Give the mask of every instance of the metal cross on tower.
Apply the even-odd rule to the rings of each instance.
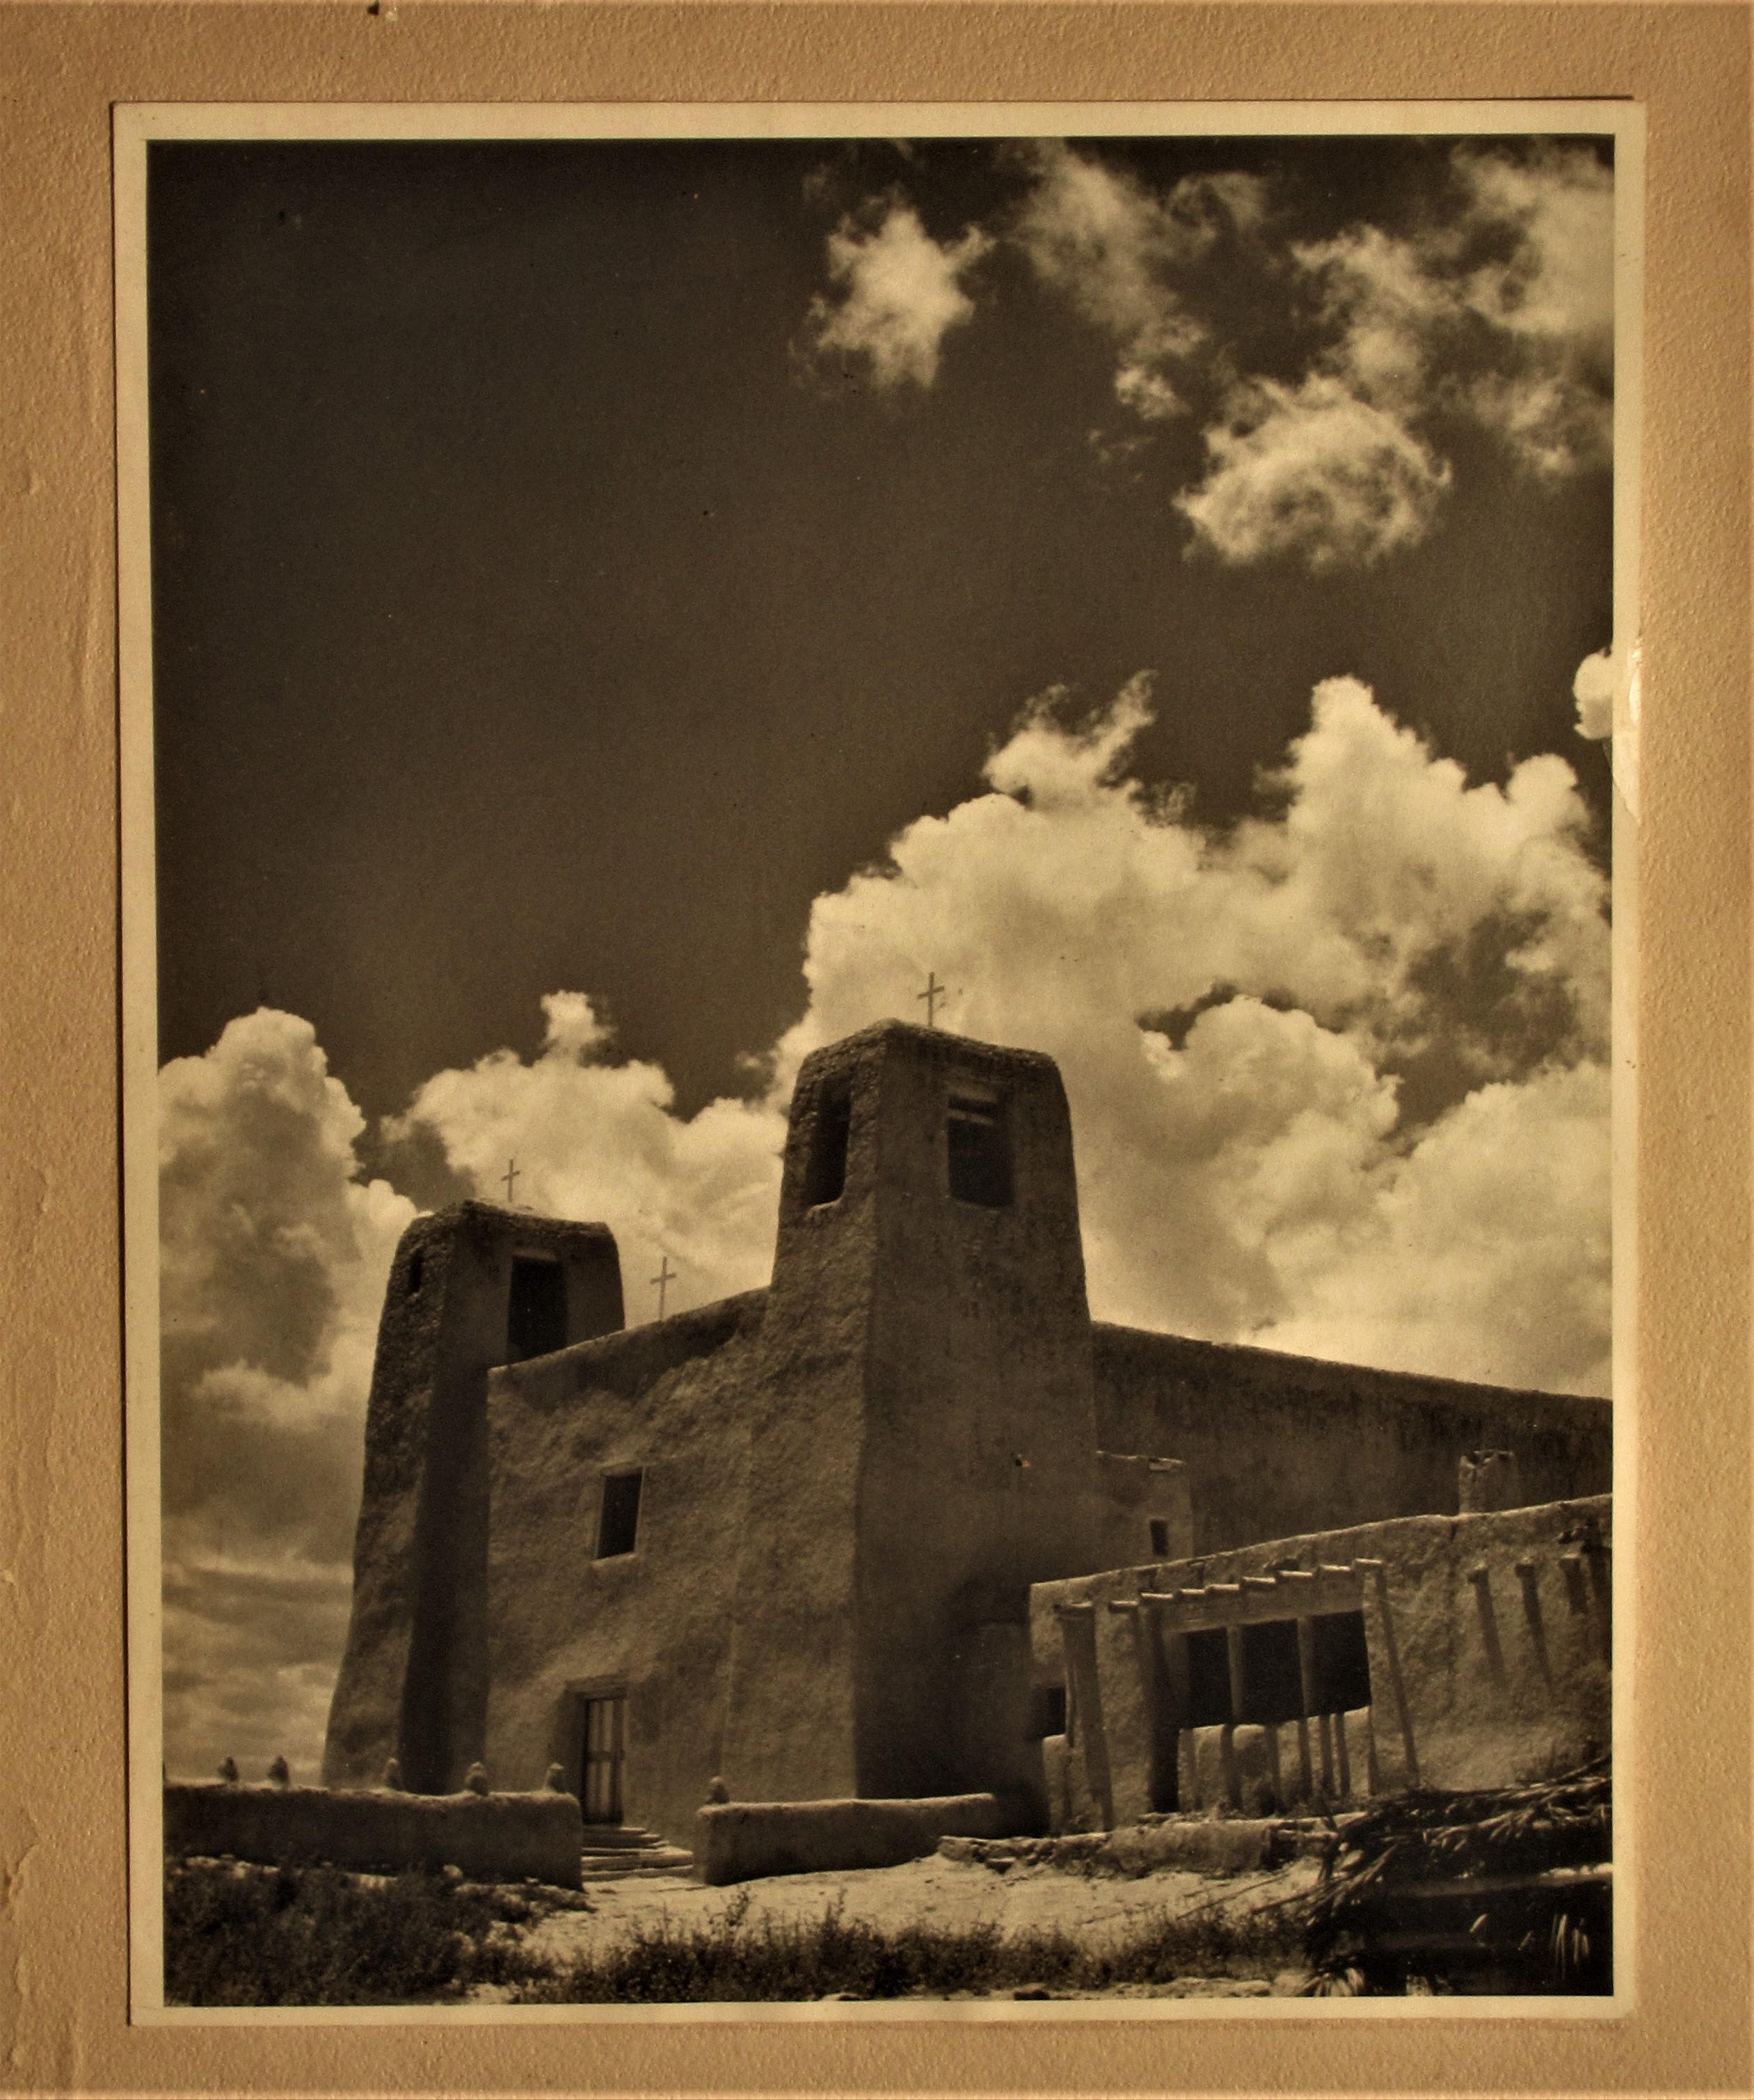
[[[946,989],[937,983],[934,973],[929,972],[927,988],[915,997],[926,1004],[928,1014],[927,1026],[936,1027],[936,1006],[940,1000],[947,995]]]
[[[667,1251],[663,1256],[659,1273],[650,1281],[658,1289],[659,1295],[657,1318],[661,1321],[664,1318],[668,1286],[671,1281],[676,1280],[677,1273],[670,1268]]]
[[[509,1159],[505,1174],[500,1178],[505,1185],[507,1206],[511,1206],[513,1200],[513,1192],[515,1182],[519,1176],[519,1170],[516,1168],[515,1158]]]

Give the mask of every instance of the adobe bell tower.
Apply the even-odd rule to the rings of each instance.
[[[800,1071],[786,1149],[774,1270],[761,1332],[758,1419],[751,1425],[747,1529],[736,1576],[724,1776],[738,1798],[918,1795],[988,1784],[958,1738],[959,1669],[990,1670],[994,1638],[1020,1640],[1029,1584],[1095,1567],[1100,1509],[1090,1335],[1069,1110],[1052,1060],[894,1021],[814,1052]]]
[[[560,1221],[473,1200],[412,1221],[399,1242],[386,1291],[367,1415],[363,1498],[355,1539],[354,1589],[347,1643],[330,1711],[322,1771],[326,1786],[376,1785],[393,1754],[410,1791],[450,1791],[483,1750],[487,1688],[486,1603],[489,1512],[486,1387],[491,1367],[548,1353],[622,1326],[623,1303],[616,1242],[606,1225]]]

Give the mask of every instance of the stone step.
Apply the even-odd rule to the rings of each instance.
[[[649,1851],[584,1854],[581,1861],[581,1875],[587,1882],[635,1878],[663,1878],[686,1879],[693,1873],[693,1855],[672,1847],[655,1847]]]
[[[587,1851],[626,1849],[647,1847],[663,1843],[659,1833],[644,1827],[624,1824],[595,1825],[587,1824],[583,1826],[584,1848]]]

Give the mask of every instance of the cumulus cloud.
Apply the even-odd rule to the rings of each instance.
[[[659,1066],[617,1057],[610,1030],[584,993],[549,995],[543,1045],[528,1061],[506,1049],[427,1080],[390,1133],[437,1143],[453,1171],[487,1197],[515,1154],[521,1198],[544,1212],[608,1221],[619,1243],[632,1321],[654,1309],[646,1280],[665,1255],[681,1276],[672,1308],[759,1285],[769,1276],[786,1105],[808,1052],[884,1016],[913,1017],[928,968],[949,988],[948,1029],[1055,1057],[1072,1102],[1091,1308],[1098,1317],[1382,1365],[1546,1388],[1606,1391],[1609,1334],[1606,893],[1571,770],[1550,755],[1525,761],[1504,783],[1471,783],[1347,677],[1325,682],[1253,816],[1220,830],[1196,823],[1185,796],[1137,777],[1134,750],[1154,708],[1144,676],[1082,722],[1063,692],[1035,702],[987,762],[981,792],[900,832],[885,858],[813,905],[804,950],[805,1012],[770,1050],[756,1099],[720,1099],[685,1121]],[[260,1012],[164,1074],[168,1732],[173,1767],[205,1770],[223,1753],[314,1762],[341,1641],[372,1339],[391,1249],[412,1207],[355,1164],[361,1120],[302,1021]]]
[[[1606,1390],[1611,1309],[1609,1248],[1609,1077],[1605,1064],[1593,1059],[1573,1066],[1555,1065],[1474,1092],[1373,1177],[1372,1201],[1335,1231],[1325,1220],[1310,1245],[1284,1250],[1291,1309],[1255,1336],[1267,1345],[1333,1358],[1355,1359],[1362,1351],[1408,1369],[1453,1375],[1461,1335],[1473,1375],[1509,1384]]]
[[[941,349],[946,333],[972,320],[976,308],[962,281],[994,244],[977,226],[970,226],[954,243],[934,241],[912,206],[891,199],[875,223],[863,227],[849,217],[827,236],[827,266],[831,292],[813,299],[806,329],[815,354],[862,360],[878,389],[932,386],[937,376]]]
[[[1113,387],[1121,404],[1145,421],[1163,421],[1184,411],[1173,373],[1209,342],[1210,330],[1188,307],[1181,287],[1188,271],[1208,255],[1227,230],[1252,230],[1263,214],[1264,187],[1255,177],[1239,173],[1184,177],[1164,194],[1155,194],[1135,177],[1055,140],[1040,143],[1031,153],[1033,182],[1017,217],[1014,236],[1042,280],[1066,294],[1086,318],[1112,336],[1120,349]]]
[[[1231,562],[1295,554],[1312,569],[1369,564],[1426,536],[1452,478],[1433,435],[1443,416],[1469,417],[1489,429],[1536,475],[1555,480],[1610,457],[1612,379],[1612,176],[1587,150],[1547,148],[1527,157],[1464,147],[1451,160],[1457,208],[1410,236],[1360,223],[1327,240],[1293,244],[1289,259],[1316,293],[1327,338],[1297,386],[1242,379],[1205,435],[1210,464],[1204,482],[1178,500],[1201,544]]]
[[[1135,680],[1112,712],[1072,729],[1038,708],[988,765],[992,792],[906,830],[888,861],[813,907],[806,961],[809,1011],[779,1046],[782,1086],[808,1050],[885,1013],[903,1013],[929,966],[952,988],[946,1024],[960,1033],[1048,1051],[1064,1071],[1075,1118],[1091,1295],[1099,1316],[1218,1338],[1319,1340],[1321,1318],[1346,1354],[1371,1362],[1593,1391],[1605,1381],[1605,1119],[1590,1120],[1556,1075],[1602,1074],[1607,1020],[1604,881],[1585,851],[1585,811],[1562,761],[1529,760],[1504,785],[1476,784],[1392,721],[1355,680],[1319,688],[1311,726],[1271,784],[1280,810],[1214,835],[1124,773],[1126,744],[1144,717],[1145,687]],[[1548,1319],[1514,1331],[1502,1317],[1496,1280],[1474,1251],[1444,1252],[1441,1168],[1470,1162],[1470,1217],[1491,1220],[1505,1263],[1552,1300]],[[1378,1273],[1377,1297],[1341,1328],[1333,1311],[1361,1265]],[[1546,1148],[1552,1191],[1538,1232],[1525,1185]],[[1426,1290],[1441,1310],[1417,1332],[1406,1311]]]
[[[644,1278],[668,1255],[680,1278],[667,1302],[671,1311],[766,1283],[769,1272],[785,1124],[783,1104],[719,1099],[686,1123],[672,1113],[672,1084],[657,1065],[611,1061],[611,1035],[584,995],[564,992],[544,998],[546,1034],[540,1054],[528,1065],[505,1049],[491,1053],[466,1071],[443,1071],[423,1084],[391,1134],[430,1133],[442,1144],[449,1167],[490,1198],[510,1156],[520,1167],[519,1199],[541,1212],[608,1223],[621,1251],[630,1325],[649,1315],[653,1300]]]
[[[207,1054],[168,1063],[160,1078],[161,1408],[165,1535],[165,1754],[173,1770],[206,1770],[218,1754],[284,1754],[309,1767],[317,1757],[338,1648],[312,1635],[311,1603],[326,1626],[346,1606],[363,1414],[381,1295],[394,1246],[415,1207],[383,1181],[361,1180],[355,1147],[365,1121],[328,1065],[308,1021],[264,1008],[231,1022]],[[271,1745],[236,1736],[237,1715],[274,1714],[280,1737]],[[273,1609],[246,1609],[250,1595],[280,1600]]]
[[[1426,536],[1452,479],[1440,434],[1446,417],[1483,425],[1534,474],[1553,481],[1606,460],[1611,432],[1613,174],[1584,147],[1460,147],[1451,157],[1447,204],[1409,232],[1360,221],[1321,240],[1276,238],[1268,185],[1239,171],[1186,178],[1160,193],[1126,170],[1053,141],[1028,157],[1032,184],[1011,232],[1040,276],[1113,342],[1116,402],[1145,426],[1198,412],[1209,455],[1204,476],[1176,501],[1199,546],[1232,563],[1292,557],[1315,569],[1370,564]],[[1260,369],[1263,328],[1305,332],[1301,370]]]
[[[1525,162],[1492,152],[1458,149],[1454,165],[1469,199],[1461,238],[1484,235],[1505,250],[1468,270],[1457,289],[1461,303],[1492,329],[1496,366],[1472,382],[1470,405],[1539,474],[1557,478],[1610,457],[1612,426],[1614,200],[1612,174],[1584,148],[1550,148]]]
[[[1408,231],[1359,220],[1322,239],[1288,240],[1284,231],[1301,202],[1240,169],[1188,175],[1161,189],[1094,151],[1049,139],[1008,153],[1024,188],[994,236],[972,226],[955,244],[937,244],[899,194],[872,201],[828,236],[829,291],[812,302],[808,332],[816,351],[861,358],[879,390],[933,384],[945,335],[975,314],[963,280],[972,265],[1003,242],[1108,342],[1115,404],[1135,438],[1091,432],[1095,454],[1110,465],[1126,461],[1165,425],[1195,417],[1206,448],[1204,470],[1173,492],[1196,548],[1232,564],[1289,558],[1318,571],[1370,565],[1418,543],[1432,529],[1452,479],[1443,432],[1459,422],[1486,428],[1532,476],[1553,483],[1610,458],[1613,364],[1613,175],[1588,147],[1540,142],[1458,146],[1448,162],[1448,195]]]
[[[1206,431],[1210,469],[1201,484],[1175,499],[1201,543],[1229,563],[1249,563],[1273,555],[1300,555],[1312,571],[1366,567],[1424,538],[1451,479],[1450,468],[1395,415],[1360,396],[1332,377],[1316,375],[1294,388],[1257,381],[1232,395],[1227,421]]]

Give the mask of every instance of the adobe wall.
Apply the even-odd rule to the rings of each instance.
[[[310,1787],[170,1782],[165,1786],[165,1842],[167,1856],[224,1856],[277,1864],[328,1864],[350,1870],[390,1872],[455,1866],[471,1880],[511,1882],[531,1879],[575,1889],[581,1882],[581,1829],[578,1803],[572,1797],[545,1790],[527,1793],[415,1795],[386,1790],[333,1790]]]
[[[513,1257],[527,1253],[554,1260],[566,1279],[566,1333],[575,1340],[619,1327],[623,1312],[618,1255],[607,1227],[548,1219],[478,1201],[414,1220],[399,1242],[387,1285],[367,1416],[362,1502],[355,1540],[353,1598],[348,1639],[330,1714],[322,1775],[328,1786],[375,1784],[390,1756],[399,1757],[409,1788],[441,1792],[457,1784],[481,1752],[487,1693],[485,1635],[487,1480],[485,1398],[487,1370],[508,1355],[508,1312]]]
[[[1031,1654],[1038,1716],[1054,1688],[1065,1688],[1069,1727],[1043,1740],[1045,1809],[1053,1828],[1109,1827],[1134,1820],[1153,1807],[1152,1756],[1161,1754],[1161,1718],[1139,1642],[1151,1607],[1129,1608],[1142,1595],[1234,1585],[1244,1595],[1223,1607],[1288,1618],[1311,1607],[1280,1571],[1381,1563],[1360,1573],[1372,1696],[1368,1709],[1345,1717],[1353,1793],[1421,1785],[1450,1788],[1499,1786],[1553,1775],[1606,1749],[1609,1739],[1611,1498],[1605,1496],[1468,1515],[1416,1517],[1276,1541],[1176,1564],[1107,1571],[1032,1592]],[[1225,1793],[1223,1731],[1215,1727],[1179,1732],[1177,1807],[1208,1808]],[[1236,1727],[1230,1749],[1250,1786],[1271,1769],[1264,1728]],[[1298,1764],[1294,1723],[1277,1728],[1280,1771],[1288,1785]]]
[[[1611,1405],[1606,1400],[1518,1391],[1369,1369],[1099,1323],[1091,1330],[1100,1440],[1109,1449],[1166,1453],[1186,1464],[1197,1551],[1210,1552],[1263,1539],[1457,1508],[1457,1462],[1468,1450],[1492,1446],[1515,1454],[1523,1500],[1533,1503],[1607,1493],[1611,1488]]]
[[[583,1700],[622,1692],[627,1699],[624,1815],[685,1846],[722,1754],[730,1590],[744,1520],[748,1430],[761,1402],[754,1371],[767,1294],[758,1290],[491,1374],[487,1405],[493,1516],[488,1560],[489,1695],[485,1761],[495,1786],[537,1787],[553,1762],[576,1785]],[[636,1550],[607,1560],[596,1555],[604,1471],[643,1469]]]

